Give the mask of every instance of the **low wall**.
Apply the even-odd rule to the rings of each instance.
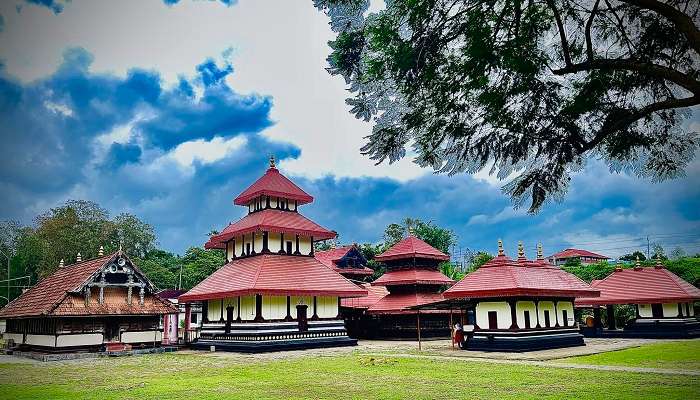
[[[133,343],[156,342],[161,342],[162,338],[162,332],[160,331],[150,330],[152,331],[124,332],[121,335],[121,342],[126,343]]]

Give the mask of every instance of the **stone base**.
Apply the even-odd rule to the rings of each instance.
[[[582,334],[580,334],[576,328],[560,328],[535,331],[494,331],[482,330],[475,332],[472,337],[467,340],[466,346],[466,350],[486,351],[519,352],[532,351],[585,345]]]
[[[593,328],[585,327],[580,330],[587,337],[622,338],[639,338],[672,339],[696,338],[700,337],[700,321],[695,318],[674,318],[652,319],[641,318],[630,322],[624,329],[618,330],[611,330],[599,328]]]
[[[308,330],[299,331],[298,322],[282,322],[244,323],[232,324],[227,330],[225,325],[213,324],[205,324],[198,339],[189,346],[195,349],[210,351],[213,345],[214,351],[229,351],[250,353],[344,346],[353,346],[357,345],[357,340],[348,337],[342,320],[326,320],[324,321],[308,321]]]

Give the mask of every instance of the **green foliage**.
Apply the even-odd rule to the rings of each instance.
[[[344,78],[352,95],[346,101],[355,117],[374,123],[373,130],[361,152],[377,162],[394,162],[405,156],[410,145],[417,164],[442,173],[474,173],[485,169],[504,177],[512,174],[515,178],[503,188],[518,206],[530,202],[530,212],[536,212],[548,199],[561,197],[568,189],[571,172],[581,170],[590,157],[601,158],[615,173],[623,170],[644,178],[662,180],[679,176],[696,154],[700,139],[683,121],[689,117],[688,108],[700,104],[700,46],[694,21],[700,11],[698,0],[676,0],[668,7],[657,7],[657,2],[626,1],[618,2],[527,1],[523,0],[389,1],[384,9],[369,13],[370,1],[346,0],[314,0],[315,6],[326,13],[337,36],[331,43],[328,72]]]
[[[569,267],[579,267],[582,265],[579,257],[573,257],[572,258],[568,258],[565,263],[564,266]]]
[[[459,281],[466,275],[464,272],[457,268],[455,264],[450,262],[442,262],[439,266],[441,272],[446,276],[450,278],[455,281]]]
[[[451,230],[437,226],[432,221],[424,222],[419,219],[409,218],[405,218],[402,224],[393,223],[388,225],[384,234],[384,245],[387,249],[406,237],[410,231],[417,237],[444,253],[449,254],[451,246],[456,243],[456,236]]]
[[[471,257],[469,264],[468,271],[472,272],[476,270],[494,258],[494,256],[486,252],[482,252],[480,251]]]
[[[632,268],[636,265],[634,263],[624,264],[612,264],[604,261],[599,263],[574,266],[561,266],[564,270],[575,275],[581,279],[589,283],[593,280],[598,280],[603,279],[612,273],[617,268]],[[677,275],[681,278],[697,287],[700,287],[700,258],[695,258],[688,257],[675,260],[663,260],[662,263],[667,269]],[[640,263],[641,267],[651,267],[655,265],[657,261],[652,260],[648,260]]]
[[[222,250],[215,249],[207,250],[195,247],[190,247],[182,258],[183,267],[182,278],[182,288],[187,291],[213,273],[219,268],[225,264],[225,257]]]
[[[636,261],[637,257],[640,261],[645,261],[646,257],[644,253],[640,251],[635,251],[635,252],[628,254],[626,254],[620,257],[620,260],[625,261]]]

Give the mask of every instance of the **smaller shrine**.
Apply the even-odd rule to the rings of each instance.
[[[378,338],[417,338],[419,323],[423,337],[450,337],[450,310],[417,311],[414,307],[443,300],[441,289],[455,282],[439,271],[439,264],[449,260],[449,256],[443,253],[411,234],[374,259],[386,265],[387,271],[370,285],[368,298],[348,299],[341,303],[341,309],[350,333],[359,337]]]
[[[353,280],[361,280],[371,275],[375,272],[366,266],[367,261],[356,244],[334,248],[328,250],[315,252],[315,257],[318,261],[347,278]]]
[[[584,328],[585,336],[604,337],[667,338],[687,338],[700,337],[700,322],[695,314],[694,302],[700,299],[700,290],[665,268],[659,261],[652,267],[641,267],[637,259],[636,267],[626,269],[618,268],[611,274],[602,280],[594,280],[590,285],[601,293],[599,297],[576,298],[575,306],[582,309],[589,308],[593,309],[593,320],[591,325]],[[616,305],[633,305],[635,310],[635,317],[618,330],[615,320]],[[602,327],[601,309],[606,309],[607,328]]]
[[[62,260],[58,269],[0,310],[0,319],[7,319],[7,326],[3,338],[12,340],[21,347],[47,351],[104,350],[122,350],[130,346],[147,347],[160,345],[163,337],[160,325],[162,317],[177,313],[176,307],[155,295],[156,289],[150,281],[121,250],[105,257],[101,248],[98,258],[83,261],[79,253],[74,264],[64,265]]]
[[[574,318],[574,299],[578,297],[596,297],[599,292],[575,276],[546,262],[539,245],[537,260],[528,260],[525,256],[522,243],[519,244],[519,254],[517,260],[513,260],[505,255],[500,239],[498,245],[498,255],[475,271],[470,273],[444,293],[445,303],[433,305],[435,309],[457,303],[466,310],[467,320],[465,327],[467,334],[466,349],[490,351],[525,351],[584,345],[583,336],[579,331]]]

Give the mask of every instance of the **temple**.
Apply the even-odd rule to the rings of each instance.
[[[317,251],[314,256],[318,261],[351,280],[361,280],[368,276],[370,276],[375,272],[366,266],[367,261],[357,246],[358,245],[354,245],[335,248],[325,251]]]
[[[299,207],[312,202],[313,198],[279,172],[271,157],[270,166],[265,174],[234,199],[234,204],[247,207],[249,213],[238,221],[230,224],[219,234],[211,236],[205,247],[223,249],[228,263],[179,298],[180,303],[202,302],[202,325],[199,337],[192,344],[194,348],[253,352],[336,346],[355,345],[357,340],[349,338],[339,314],[339,304],[342,297],[366,296],[367,292],[315,258],[314,242],[333,238],[337,235],[299,214]]]
[[[452,285],[454,281],[441,273],[438,267],[440,263],[449,260],[449,256],[441,252],[413,235],[408,236],[374,259],[385,264],[388,271],[372,283],[368,298],[344,300],[341,304],[348,328],[354,336],[374,338],[417,338],[419,322],[423,337],[449,337],[450,329],[450,310],[435,310],[419,313],[414,307],[443,300],[440,289],[447,285]]]
[[[590,285],[601,293],[599,297],[577,298],[575,304],[576,308],[593,308],[594,314],[592,326],[583,329],[585,336],[604,337],[667,338],[685,338],[700,337],[700,322],[695,315],[693,303],[700,298],[700,290],[663,267],[659,261],[652,267],[640,267],[638,259],[636,267],[627,269],[616,269],[612,274],[601,280],[594,280]],[[630,321],[621,329],[617,329],[615,321],[615,308],[619,305],[633,305],[635,310],[635,318]],[[600,308],[606,308],[607,329],[602,328]]]
[[[159,346],[162,339],[160,324],[162,315],[177,314],[177,308],[156,296],[154,286],[127,256],[120,251],[104,256],[101,248],[99,258],[83,261],[79,253],[75,264],[63,266],[63,260],[57,270],[15,299],[0,311],[0,319],[7,319],[7,330],[3,338],[12,340],[22,348],[47,351],[106,350],[123,350],[129,347]]]
[[[600,293],[578,278],[546,262],[538,245],[538,258],[533,261],[526,259],[521,242],[517,261],[506,256],[499,239],[498,255],[443,293],[448,302],[460,302],[466,310],[468,324],[473,326],[473,333],[466,343],[466,348],[470,350],[501,351],[525,351],[584,345],[583,337],[575,324],[573,304],[576,297],[595,297]]]

